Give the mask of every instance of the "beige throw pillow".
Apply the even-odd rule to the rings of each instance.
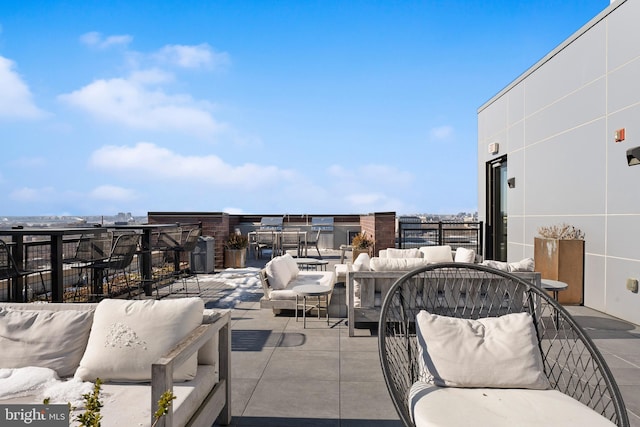
[[[151,365],[177,344],[203,321],[204,302],[199,298],[184,298],[163,301],[149,300],[127,300],[107,299],[100,302],[96,309],[87,347],[74,377],[84,381],[93,381],[97,378],[107,381],[138,382],[147,382],[151,380]],[[195,378],[197,366],[197,353],[181,366],[174,366],[173,381],[185,381]]]
[[[516,313],[494,318],[485,318],[477,320],[463,319],[434,315],[423,310],[416,316],[417,335],[419,346],[419,359],[421,370],[421,379],[439,386],[462,387],[549,389],[549,382],[543,371],[543,362],[537,342],[537,337],[531,316],[527,313]]]

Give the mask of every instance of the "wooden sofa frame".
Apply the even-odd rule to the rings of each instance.
[[[206,343],[217,334],[218,338],[219,370],[219,381],[209,393],[198,409],[192,416],[188,424],[190,427],[203,426],[210,427],[216,419],[220,425],[227,425],[231,423],[231,367],[230,363],[231,347],[231,330],[230,326],[231,312],[225,312],[212,323],[200,325],[165,355],[152,364],[151,398],[152,412],[152,424],[154,415],[158,408],[158,401],[164,392],[173,389],[173,366],[179,366],[195,353]],[[165,416],[161,417],[156,425],[158,427],[173,427],[173,412],[169,411]]]

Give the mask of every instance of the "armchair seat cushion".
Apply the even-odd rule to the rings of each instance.
[[[509,389],[440,387],[424,382],[416,382],[409,391],[409,409],[417,427],[466,427],[472,424],[497,427],[528,426],[552,426],[581,427],[614,426],[612,422],[578,401],[556,390]]]
[[[335,272],[317,271],[300,271],[296,277],[288,283],[284,289],[272,289],[269,296],[271,300],[296,300],[296,293],[293,288],[300,285],[321,285],[333,287],[335,282]]]

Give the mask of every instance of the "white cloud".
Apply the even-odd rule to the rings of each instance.
[[[209,186],[218,186],[226,188],[230,186],[239,190],[253,190],[267,187],[280,183],[296,181],[294,172],[269,165],[261,165],[253,163],[247,163],[236,166],[225,163],[222,159],[214,155],[202,156],[184,156],[150,143],[141,142],[133,146],[105,146],[95,151],[90,158],[90,167],[118,175],[129,174],[138,180],[142,177],[155,182],[169,182],[174,183],[179,180],[187,184],[197,182]]]
[[[161,62],[170,64],[184,68],[216,68],[223,67],[229,64],[229,55],[224,52],[216,52],[207,44],[202,44],[198,45],[167,45],[160,49],[156,54],[152,55],[155,59]]]
[[[338,165],[332,165],[327,170],[327,174],[331,182],[330,199],[341,200],[341,208],[349,212],[366,212],[399,211],[405,209],[406,205],[401,201],[405,194],[408,198],[417,193],[413,186],[415,179],[413,174],[388,165],[374,164],[363,164],[348,168]]]
[[[60,95],[60,100],[85,111],[99,119],[121,124],[133,128],[151,130],[173,130],[199,136],[211,136],[225,127],[218,123],[207,110],[209,104],[195,101],[188,95],[168,95],[161,89],[149,87],[150,83],[165,82],[169,75],[160,71],[151,70],[146,72],[136,72],[129,79],[119,78],[104,80],[97,80],[72,93]]]
[[[47,114],[36,106],[32,99],[32,95],[28,86],[14,70],[14,62],[4,57],[0,56],[0,118],[36,119],[45,117]]]
[[[454,127],[447,125],[436,127],[430,130],[430,136],[432,140],[439,141],[448,140],[453,137],[454,131]]]
[[[39,188],[40,189],[34,188],[25,187],[14,190],[10,194],[10,199],[15,201],[22,202],[41,202],[45,200],[50,200],[55,192],[53,188],[49,187]]]
[[[80,41],[87,46],[96,47],[100,49],[104,49],[108,48],[112,46],[121,45],[125,46],[129,44],[133,39],[130,35],[115,35],[104,38],[102,36],[99,32],[89,32],[80,36]]]
[[[135,191],[133,190],[111,185],[102,185],[94,189],[89,193],[89,197],[93,199],[105,201],[128,201],[135,200],[137,196]]]

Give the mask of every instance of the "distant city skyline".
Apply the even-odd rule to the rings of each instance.
[[[3,153],[0,162],[0,190],[4,196],[0,215],[89,215],[124,212],[142,216],[151,211],[192,211],[277,214],[287,212],[344,214],[395,211],[399,215],[420,212],[451,213],[477,211],[477,108],[610,4],[608,0],[450,2],[334,1],[312,2],[238,1],[153,2],[138,0],[103,2],[66,1],[32,2],[9,0],[0,3],[0,120]]]

